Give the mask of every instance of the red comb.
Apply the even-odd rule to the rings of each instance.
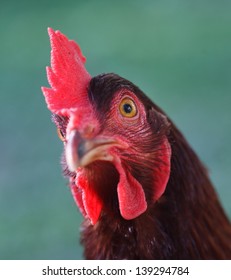
[[[84,64],[86,60],[82,53],[80,48],[74,41],[69,39],[59,31],[55,31],[48,27],[48,33],[50,38],[51,48],[51,67],[47,67],[47,75],[49,83],[51,88],[42,87],[42,90],[45,97],[48,108],[54,113],[61,113],[66,111],[67,109],[85,106],[87,99],[87,88],[91,77],[85,68]]]

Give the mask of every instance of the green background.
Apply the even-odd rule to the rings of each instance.
[[[55,128],[50,119],[50,114],[46,107],[40,87],[47,84],[45,66],[50,64],[50,48],[47,32],[48,26],[61,31],[78,42],[87,58],[86,68],[93,75],[105,72],[114,72],[134,82],[160,106],[164,109],[182,131],[208,168],[214,183],[227,213],[231,217],[231,206],[230,202],[231,192],[230,184],[231,172],[231,115],[230,111],[231,99],[231,1],[219,0],[196,0],[110,1],[24,1],[0,1],[0,182],[0,259],[82,259],[82,250],[79,244],[79,229],[82,218],[72,198],[66,182],[62,177],[59,163],[62,150],[62,144],[57,137]]]

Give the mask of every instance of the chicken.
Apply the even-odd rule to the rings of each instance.
[[[84,65],[85,59],[79,46],[60,32],[48,28],[51,44],[51,67],[47,67],[47,76],[51,88],[42,88],[48,108],[52,113],[52,117],[64,146],[62,161],[64,175],[69,179],[71,192],[84,218],[81,230],[81,241],[84,247],[84,254],[87,259],[231,259],[231,225],[220,203],[204,166],[169,117],[157,106],[133,83],[113,73],[99,75],[91,78]]]

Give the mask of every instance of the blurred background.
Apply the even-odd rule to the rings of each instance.
[[[0,5],[0,147],[0,259],[82,259],[82,249],[79,243],[79,229],[82,218],[73,200],[66,182],[62,177],[59,163],[62,150],[62,144],[56,134],[56,130],[50,119],[50,114],[46,107],[40,87],[48,85],[46,78],[45,66],[50,64],[50,48],[47,32],[48,26],[59,30],[79,43],[87,59],[86,69],[93,75],[105,72],[114,72],[130,80],[140,87],[157,104],[164,109],[182,131],[208,168],[221,200],[227,213],[231,218],[231,190],[230,186],[231,172],[231,115],[230,111],[231,101],[231,1],[221,0],[158,0],[140,1],[136,0],[98,1],[77,0],[69,1],[1,0]]]

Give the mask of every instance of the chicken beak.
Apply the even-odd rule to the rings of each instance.
[[[113,155],[110,154],[109,151],[110,148],[118,145],[118,142],[112,139],[98,137],[91,139],[86,139],[82,138],[81,134],[76,130],[72,130],[69,135],[68,139],[66,143],[65,152],[66,160],[69,170],[72,172],[76,171],[80,167],[84,167],[97,160],[109,161],[113,161]]]

